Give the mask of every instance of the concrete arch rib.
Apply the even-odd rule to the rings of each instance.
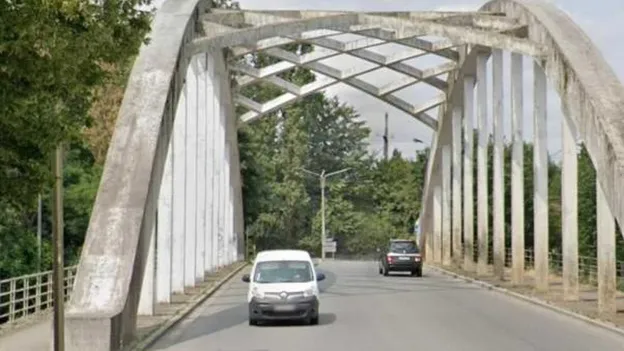
[[[608,189],[605,194],[613,214],[619,224],[624,224],[624,199],[620,185],[624,178],[624,121],[621,117],[624,110],[624,87],[599,50],[581,28],[573,22],[569,16],[552,4],[543,1],[521,0],[493,0],[484,5],[480,10],[504,12],[509,16],[518,18],[529,26],[528,36],[531,40],[552,49],[542,58],[541,63],[562,100],[563,111],[578,111],[568,117],[578,126],[581,138],[584,142],[597,171],[597,177],[604,190]]]
[[[162,148],[166,148],[170,139],[174,108],[177,104],[189,61],[183,52],[185,45],[195,37],[197,22],[205,2],[196,0],[165,1],[156,15],[152,26],[151,43],[143,46],[131,73],[107,156],[104,170],[91,216],[72,295],[66,310],[66,342],[69,350],[115,350],[128,343],[135,329],[138,300],[148,249],[147,239],[152,230],[164,164]]]
[[[263,50],[271,56],[281,59],[280,63],[259,70],[243,65],[232,65],[232,69],[247,76],[236,83],[250,84],[258,80],[265,80],[281,87],[286,93],[263,105],[239,95],[235,101],[251,110],[241,118],[242,125],[257,119],[263,115],[296,101],[302,96],[332,85],[322,83],[312,84],[308,87],[297,87],[279,79],[276,75],[297,66],[302,66],[329,76],[337,83],[344,83],[381,100],[416,118],[432,129],[437,129],[437,120],[425,113],[443,102],[444,95],[420,106],[415,106],[397,96],[391,94],[421,81],[438,89],[447,90],[447,84],[436,77],[455,68],[454,62],[423,72],[403,63],[411,57],[384,58],[366,49],[389,43],[394,43],[421,50],[421,54],[410,55],[413,58],[431,53],[454,61],[459,57],[458,52],[450,49],[466,42],[479,45],[491,45],[527,54],[540,56],[545,49],[522,37],[524,26],[515,20],[484,13],[446,14],[434,13],[424,17],[411,13],[371,14],[347,12],[292,11],[248,11],[216,10],[204,16],[204,27],[210,28],[208,36],[193,41],[189,46],[190,53],[197,53],[214,48],[228,48],[234,56]],[[323,64],[319,60],[342,53],[378,66],[361,72],[345,73]],[[295,41],[307,43],[334,51],[334,54],[305,61],[277,47]],[[357,77],[380,68],[385,68],[406,76],[400,84],[388,87],[375,87]],[[348,44],[326,38],[305,37],[299,34],[322,29],[326,29],[363,35],[365,39]],[[438,46],[417,37],[428,34],[441,35],[451,38]]]
[[[435,76],[451,72],[456,67],[445,65],[435,67],[429,71],[420,72],[419,77],[405,72],[405,77],[411,80],[388,87],[376,87],[358,78],[360,75],[377,70],[381,67],[387,67],[388,65],[376,66],[372,68],[346,74],[342,78],[340,72],[333,72],[332,68],[322,64],[313,62],[308,64],[297,64],[293,61],[289,61],[295,66],[305,67],[328,76],[329,78],[316,81],[300,87],[294,85],[272,74],[267,77],[255,78],[252,82],[264,80],[272,83],[277,86],[285,88],[288,92],[274,99],[263,104],[259,104],[241,95],[237,96],[237,102],[251,110],[240,117],[240,122],[245,125],[267,114],[294,102],[308,95],[340,83],[349,85],[416,118],[429,128],[436,129],[437,121],[426,112],[443,103],[446,99],[445,92],[441,93],[436,97],[420,105],[413,105],[391,94],[393,92],[423,82],[441,82],[437,85],[446,84]]]
[[[621,118],[621,114],[624,109],[624,87],[587,35],[564,12],[552,5],[542,1],[516,0],[493,0],[484,5],[479,11],[502,13],[527,25],[529,39],[539,45],[550,48],[545,54],[537,59],[544,68],[549,79],[555,87],[562,101],[562,111],[578,111],[574,114],[566,116],[577,126],[596,169],[598,181],[607,191],[606,197],[612,212],[618,223],[624,223],[624,202],[618,182],[624,181],[624,122]],[[440,114],[438,132],[434,135],[423,196],[423,212],[421,218],[427,219],[426,210],[432,206],[433,188],[439,181],[439,177],[433,175],[441,159],[441,145],[451,140],[441,140],[441,131],[450,126],[451,109],[445,108]],[[466,58],[455,77],[456,81],[449,81],[449,101],[453,101],[454,96],[460,96],[464,84],[459,84],[466,74],[474,76],[475,62],[477,51],[489,54],[490,48],[476,47]],[[424,232],[431,232],[431,224],[428,220],[422,227]],[[423,236],[422,246],[426,248],[426,236]]]

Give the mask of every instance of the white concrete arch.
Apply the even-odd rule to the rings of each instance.
[[[207,2],[195,0],[170,1],[163,2],[153,21],[149,44],[143,46],[132,70],[109,149],[99,190],[94,206],[75,282],[75,287],[66,311],[66,349],[71,350],[118,350],[132,341],[135,332],[137,313],[153,314],[155,302],[167,302],[172,293],[180,292],[204,278],[204,273],[243,257],[242,199],[237,139],[227,73],[222,52],[213,50],[190,56],[186,49],[191,41],[203,35],[200,20]],[[188,171],[188,163],[195,163],[194,171]]]
[[[562,100],[562,110],[584,142],[597,170],[599,182],[604,188],[609,189],[607,199],[615,217],[620,224],[624,217],[624,204],[617,192],[617,181],[624,178],[624,126],[620,121],[621,112],[624,108],[624,88],[618,78],[588,37],[584,33],[567,15],[553,5],[539,1],[507,0],[494,0],[483,6],[480,10],[506,14],[511,17],[517,18],[528,25],[527,36],[539,46],[552,48],[536,59],[536,63],[544,69],[547,76],[554,84]],[[489,48],[479,47],[468,55],[456,78],[459,82],[465,76],[476,77],[476,61],[479,53],[487,59],[492,52]],[[438,167],[441,158],[440,137],[434,139],[432,147],[434,153],[428,166],[428,179],[434,181],[439,178],[431,176],[431,172]],[[463,85],[452,81],[449,94],[459,99],[463,90]],[[446,123],[451,123],[452,115],[451,109],[446,109],[441,112]],[[432,196],[428,186],[425,197]],[[439,126],[438,133],[444,128]]]
[[[502,13],[527,25],[526,32],[528,39],[539,46],[549,48],[540,57],[531,56],[534,66],[533,92],[534,156],[534,194],[523,194],[522,89],[522,56],[514,53],[511,58],[512,126],[513,145],[512,168],[512,279],[518,282],[524,269],[524,196],[534,196],[534,237],[536,288],[542,290],[548,289],[549,261],[548,182],[546,138],[546,94],[547,78],[552,81],[561,99],[563,114],[562,224],[564,291],[568,299],[578,298],[578,257],[576,179],[576,133],[583,140],[597,171],[598,235],[599,307],[603,311],[611,313],[615,310],[615,243],[614,219],[620,224],[624,216],[619,184],[624,178],[624,129],[620,116],[624,106],[624,88],[598,50],[578,26],[565,14],[554,6],[545,2],[513,0],[494,0],[481,7],[482,11]],[[429,251],[434,250],[430,258],[448,265],[451,251],[458,259],[463,253],[466,269],[473,270],[473,242],[477,242],[478,257],[477,272],[484,273],[488,260],[488,199],[486,154],[489,133],[481,127],[490,123],[486,109],[488,102],[484,87],[487,83],[485,64],[491,55],[493,61],[494,183],[493,188],[493,249],[495,274],[502,276],[504,264],[504,211],[501,119],[502,79],[502,55],[499,49],[475,47],[467,55],[450,83],[449,104],[441,112],[429,162],[421,216],[423,229],[422,245]],[[477,213],[472,213],[472,206],[461,206],[473,202],[472,132],[473,92],[476,84],[478,129],[477,151]],[[449,241],[462,244],[451,249]],[[476,214],[477,234],[472,230]],[[452,163],[447,155],[453,147]],[[463,117],[456,108],[463,105]],[[432,218],[432,214],[443,213],[439,218]],[[463,223],[459,219],[463,210]]]
[[[624,201],[619,191],[621,182],[624,178],[624,127],[621,116],[624,109],[624,87],[598,49],[580,27],[571,20],[568,15],[551,4],[541,1],[495,0],[483,6],[482,10],[504,12],[520,19],[529,25],[529,39],[552,49],[539,62],[544,68],[547,76],[553,83],[562,100],[564,113],[577,127],[597,170],[599,182],[606,191],[607,200],[618,223],[624,224]]]

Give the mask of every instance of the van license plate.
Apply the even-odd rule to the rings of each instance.
[[[283,312],[294,311],[295,309],[295,305],[276,305],[275,307],[274,305],[274,310],[279,312]]]

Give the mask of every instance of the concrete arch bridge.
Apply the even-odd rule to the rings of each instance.
[[[624,121],[624,88],[589,38],[562,11],[542,1],[496,0],[485,3],[478,12],[403,12],[243,11],[211,9],[208,2],[195,0],[167,0],[157,12],[149,45],[143,47],[131,74],[108,155],[69,305],[66,310],[67,350],[117,350],[130,341],[136,330],[137,313],[151,314],[155,303],[168,302],[173,294],[202,280],[205,273],[244,258],[241,180],[236,128],[252,122],[307,95],[338,83],[347,84],[401,110],[421,122],[433,134],[421,214],[422,240],[427,262],[463,265],[466,270],[486,271],[489,259],[488,236],[492,236],[495,275],[505,273],[505,246],[504,209],[511,206],[511,267],[513,279],[520,280],[524,269],[524,198],[534,198],[536,289],[547,289],[549,276],[548,177],[547,83],[555,88],[562,105],[562,197],[564,286],[569,297],[578,294],[577,185],[577,142],[583,141],[597,171],[599,304],[604,312],[615,311],[615,223],[624,221]],[[523,126],[525,115],[533,126],[534,159],[534,193],[524,193]],[[285,91],[280,97],[262,104],[240,94],[240,88],[263,79]],[[510,203],[505,203],[503,176],[503,125],[511,122],[512,161]],[[280,78],[279,74],[299,66],[318,72],[317,80],[303,87]],[[415,84],[427,84],[439,92],[430,101],[402,97],[400,91]],[[259,50],[281,61],[268,67],[256,68],[235,59]],[[524,106],[524,61],[532,65],[532,106]],[[442,57],[445,63],[424,69],[408,62],[424,54]],[[293,42],[309,43],[317,49],[301,56],[280,47]],[[487,187],[487,144],[493,136],[493,187]],[[343,69],[330,63],[332,57],[347,55],[360,63]],[[379,86],[367,75],[380,70],[390,79]],[[381,46],[395,46],[393,54],[380,54]],[[247,110],[242,116],[234,114],[237,104]],[[493,213],[493,232],[489,234],[489,213]],[[443,37],[436,41],[426,40],[425,36]],[[477,200],[477,209],[467,205]],[[487,203],[492,192],[492,207]]]

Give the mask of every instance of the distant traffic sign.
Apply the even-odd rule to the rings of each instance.
[[[335,253],[337,249],[337,245],[336,241],[331,240],[327,240],[323,245],[323,251],[325,251],[327,253]]]

